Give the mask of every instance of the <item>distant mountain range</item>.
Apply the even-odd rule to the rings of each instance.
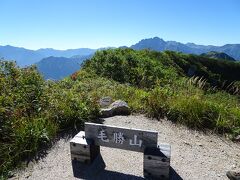
[[[227,44],[223,46],[201,45],[197,45],[193,43],[187,43],[185,44],[174,41],[164,41],[164,40],[157,37],[146,39],[140,41],[134,45],[130,47],[136,50],[147,49],[149,49],[159,51],[163,51],[168,50],[181,52],[189,54],[194,54],[201,55],[199,54],[210,52],[210,51],[221,52],[225,53],[230,56],[237,60],[240,60],[240,44]]]
[[[54,56],[55,57],[65,57],[69,58],[76,55],[85,56],[92,54],[97,50],[95,49],[84,48],[74,49],[61,50],[57,50],[50,48],[45,48],[47,49],[42,49],[36,50],[36,52],[46,57]]]
[[[79,70],[83,61],[92,57],[92,55],[88,55],[86,56],[74,56],[70,58],[62,57],[53,57],[53,56],[45,58],[38,62],[36,65],[40,73],[42,73],[45,79],[47,79],[58,80],[70,75]]]
[[[39,61],[43,58],[46,57],[42,55],[35,51],[26,49],[24,48],[15,47],[11,46],[7,45],[9,46],[0,46],[0,58],[3,58],[7,60],[12,60],[16,61],[18,65],[23,67],[24,66],[33,64]]]
[[[23,48],[15,47],[7,45],[8,46],[0,46],[0,59],[3,58],[7,60],[12,60],[16,61],[18,65],[22,67],[31,65],[32,64],[36,64],[39,70],[43,74],[46,79],[60,79],[69,75],[79,69],[81,63],[86,59],[91,57],[97,50],[105,49],[107,48],[93,49],[85,48],[62,50],[58,50],[49,48],[36,50],[31,50]],[[240,60],[240,44],[227,44],[223,46],[202,45],[198,45],[193,43],[186,43],[186,44],[174,41],[165,41],[158,37],[153,37],[155,38],[144,39],[133,45],[129,47],[136,50],[147,49],[161,51],[169,50],[174,51],[182,52],[182,53],[202,55],[207,57],[214,58],[229,60]],[[121,48],[129,48],[126,46],[121,46]]]
[[[59,50],[52,49],[50,48],[35,50],[31,50],[23,48],[15,47],[7,45],[8,46],[0,46],[0,58],[3,58],[7,60],[12,60],[16,61],[18,65],[22,67],[34,64],[47,57],[53,56],[56,57],[64,57],[69,58],[76,55],[83,56],[87,56],[93,54],[97,50],[95,49],[81,48],[77,49]]]
[[[189,54],[198,54],[198,55],[212,51],[225,53],[230,56],[237,60],[240,60],[240,44],[227,44],[223,46],[201,45],[197,45],[193,43],[186,43],[186,44],[174,41],[165,41],[162,39],[157,37],[153,37],[155,38],[144,39],[135,44],[129,47],[136,50],[149,49],[159,51],[169,50],[181,52]],[[61,50],[57,50],[49,48],[36,50],[32,50],[6,45],[8,46],[0,46],[0,57],[9,60],[15,60],[19,66],[25,66],[33,64],[39,61],[44,58],[52,56],[57,57],[64,57],[69,58],[76,55],[82,56],[86,56],[92,54],[97,51],[105,48],[95,49],[83,48],[75,49]],[[128,47],[126,46],[120,46],[123,47]]]

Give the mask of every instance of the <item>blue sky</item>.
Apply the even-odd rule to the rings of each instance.
[[[132,45],[142,39],[157,36],[166,40],[173,40],[185,43],[192,42],[199,44],[204,44],[221,45],[229,43],[240,43],[240,0],[0,0],[0,45],[10,45],[32,49],[45,48],[65,49],[85,47],[94,48],[113,46]]]

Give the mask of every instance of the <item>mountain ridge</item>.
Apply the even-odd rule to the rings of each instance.
[[[72,49],[62,50],[58,50],[51,48],[43,48],[36,50],[32,50],[21,47],[16,47],[8,45],[4,46],[0,46],[0,59],[3,58],[3,59],[16,61],[19,66],[22,67],[31,65],[36,63],[40,61],[45,58],[53,56],[56,57],[63,57],[70,58],[77,55],[82,56],[86,56],[94,54],[94,52],[98,50],[96,49],[84,48]]]
[[[156,37],[151,38],[143,39],[136,43],[130,46],[128,47],[137,50],[147,49],[159,51],[163,51],[167,50],[176,51],[188,54],[195,54],[199,55],[213,51],[226,54],[232,57],[236,60],[240,60],[240,44],[226,44],[222,46],[206,45],[200,45],[190,42],[184,44],[180,42],[174,41],[164,41],[162,38]],[[70,58],[74,56],[84,56],[93,55],[97,50],[101,50],[111,48],[116,48],[114,47],[108,47],[95,49],[87,48],[68,49],[64,50],[59,50],[51,48],[41,48],[37,50],[32,50],[21,47],[16,47],[7,45],[5,46],[0,46],[0,58],[3,58],[7,60],[12,60],[16,61],[18,65],[22,67],[37,63],[43,59],[51,56],[58,57],[63,57]],[[129,48],[126,46],[120,46],[120,48]]]
[[[56,57],[65,57],[69,58],[76,55],[86,56],[87,55],[92,54],[97,50],[95,49],[85,48],[69,49],[63,50],[59,50],[51,48],[42,48],[35,51],[47,57],[53,56]]]
[[[57,80],[63,79],[63,78],[72,74],[78,70],[79,70],[83,61],[92,57],[92,55],[89,55],[85,56],[74,56],[69,58],[65,57],[57,57],[51,56],[43,59],[35,64],[36,65],[38,70],[44,77],[44,79],[48,79]]]
[[[206,45],[198,45],[194,43],[182,43],[175,41],[165,41],[162,39],[158,37],[153,37],[155,38],[150,38],[141,40],[137,43],[129,47],[136,50],[147,49],[155,50],[158,51],[162,51],[169,50],[181,52],[189,54],[196,54],[198,55],[212,51],[221,52],[225,53],[230,56],[237,60],[240,60],[240,44],[226,44],[222,46]]]

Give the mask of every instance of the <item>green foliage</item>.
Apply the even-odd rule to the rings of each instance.
[[[52,124],[49,127],[45,119],[39,114],[43,105],[44,107],[46,102],[42,101],[44,88],[44,82],[42,78],[38,73],[34,67],[22,69],[17,68],[13,62],[8,62],[0,61],[0,79],[1,83],[0,90],[0,141],[0,163],[1,169],[0,173],[2,173],[13,165],[22,158],[30,155],[35,152],[41,144],[48,141],[54,133],[56,128]]]
[[[163,57],[159,57],[162,61],[150,56],[157,56],[148,51],[135,51],[131,49],[117,49],[115,50],[110,50],[98,51],[95,55],[90,61],[86,61],[83,68],[93,70],[97,74],[104,77],[112,79],[121,83],[129,83],[141,88],[151,88],[159,79],[164,84],[169,83],[174,80],[177,75],[173,68],[169,66],[168,68],[164,68]]]
[[[158,119],[160,118],[164,118],[168,112],[169,108],[169,103],[168,105],[169,99],[172,95],[171,92],[172,94],[171,90],[170,90],[166,88],[161,88],[157,87],[155,88],[149,92],[149,94],[148,98],[146,102],[146,112],[148,116],[153,117]]]
[[[47,146],[56,135],[57,132],[75,127],[78,129],[83,127],[84,121],[89,120],[87,121],[95,120],[97,117],[99,112],[97,103],[86,97],[86,92],[80,93],[70,89],[74,82],[70,79],[59,82],[44,81],[43,79],[34,66],[21,69],[17,67],[14,62],[0,61],[0,174],[5,175],[22,160],[26,159],[33,156],[43,147]]]
[[[175,97],[175,98],[171,100],[170,111],[168,115],[169,118],[179,122],[187,125],[191,127],[201,129],[206,127],[210,129],[213,129],[216,125],[215,121],[216,121],[219,116],[219,113],[217,112],[218,108],[212,103],[201,99],[201,96],[196,95],[194,96],[186,96],[182,95],[182,96]]]
[[[231,82],[240,80],[240,63],[232,61],[220,60],[213,59],[202,56],[192,55],[188,55],[172,51],[158,52],[147,50],[135,51],[131,49],[110,49],[108,50],[98,51],[92,59],[85,62],[83,68],[90,70],[99,75],[108,78],[110,78],[121,83],[129,83],[141,88],[152,88],[156,83],[160,81],[162,86],[173,83],[180,77],[191,77],[193,76],[202,78],[210,85],[219,89],[229,90],[229,92],[236,92],[236,86]]]
[[[50,85],[49,88],[49,108],[46,114],[46,116],[54,120],[58,125],[60,129],[61,130],[68,129],[74,127],[78,129],[82,128],[85,121],[89,121],[94,120],[97,118],[99,110],[96,102],[89,98],[88,97],[86,93],[88,91],[82,92],[77,89],[74,89],[71,80],[65,80],[58,83],[59,84]]]

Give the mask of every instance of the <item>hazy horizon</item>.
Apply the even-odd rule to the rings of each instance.
[[[65,51],[63,50],[79,49],[94,49],[109,48],[117,48],[123,46],[125,46],[130,47],[130,46],[135,44],[144,39],[155,38],[153,37],[149,37],[147,38],[143,38],[136,42],[132,44],[128,45],[124,45],[124,44],[119,46],[113,47],[114,46],[100,47],[95,48],[87,47],[82,47],[70,48],[60,49],[49,47],[43,47],[35,49],[24,47],[16,46],[12,44],[6,44],[4,45],[0,44],[0,46],[12,46],[20,48],[29,49],[27,50],[32,50],[36,51],[34,50],[47,49],[61,50]],[[194,42],[179,42],[184,44],[191,43],[198,45],[211,46],[222,46],[227,44],[216,45],[212,44],[198,44]],[[174,40],[167,40],[160,37],[159,38],[164,40],[165,41],[176,41]],[[238,43],[227,43],[230,44],[240,44],[240,42]],[[157,37],[156,35],[155,37]],[[177,40],[176,42],[178,42]]]

